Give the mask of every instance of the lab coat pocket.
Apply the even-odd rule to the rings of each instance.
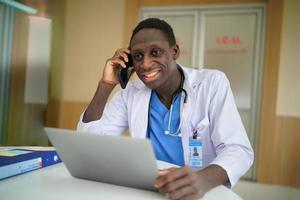
[[[210,135],[210,122],[208,116],[205,116],[203,119],[198,122],[195,128],[196,128],[198,134],[199,134],[202,144],[202,149],[203,163],[203,167],[205,167],[212,161],[215,156],[213,146],[211,142]]]
[[[208,116],[206,116],[201,120],[199,120],[201,121],[197,123],[195,127],[197,131],[197,132],[200,136],[202,138],[209,137],[209,128],[210,124]]]

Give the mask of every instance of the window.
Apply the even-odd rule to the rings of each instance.
[[[6,5],[0,3],[0,60],[0,145],[4,145],[6,138],[6,133],[8,114],[9,97],[10,85],[9,86],[10,80],[10,68],[11,54],[12,44],[13,28],[14,12],[13,8]]]

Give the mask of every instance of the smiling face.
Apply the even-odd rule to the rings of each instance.
[[[138,76],[144,83],[149,88],[158,90],[161,89],[165,90],[170,87],[174,87],[175,82],[177,85],[178,72],[175,61],[179,55],[179,49],[177,45],[170,46],[168,41],[164,33],[158,29],[148,28],[142,29],[136,33],[132,39],[130,44],[131,54],[132,55],[134,68]]]

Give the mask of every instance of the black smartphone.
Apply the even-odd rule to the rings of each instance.
[[[126,68],[123,68],[119,71],[118,76],[120,84],[122,89],[125,89],[130,77],[134,70],[133,69],[133,63],[131,55],[129,53],[128,58],[128,62],[126,64]]]

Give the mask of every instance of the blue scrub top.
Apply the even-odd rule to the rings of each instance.
[[[152,91],[151,95],[149,116],[150,118],[147,137],[150,138],[156,157],[156,159],[164,161],[175,164],[180,166],[184,166],[184,157],[182,143],[182,138],[179,136],[171,136],[164,133],[168,128],[169,119],[170,111],[160,100],[155,91]],[[178,94],[173,100],[173,109],[171,119],[171,127],[170,129],[171,133],[176,133],[180,125],[180,100],[181,94]]]

